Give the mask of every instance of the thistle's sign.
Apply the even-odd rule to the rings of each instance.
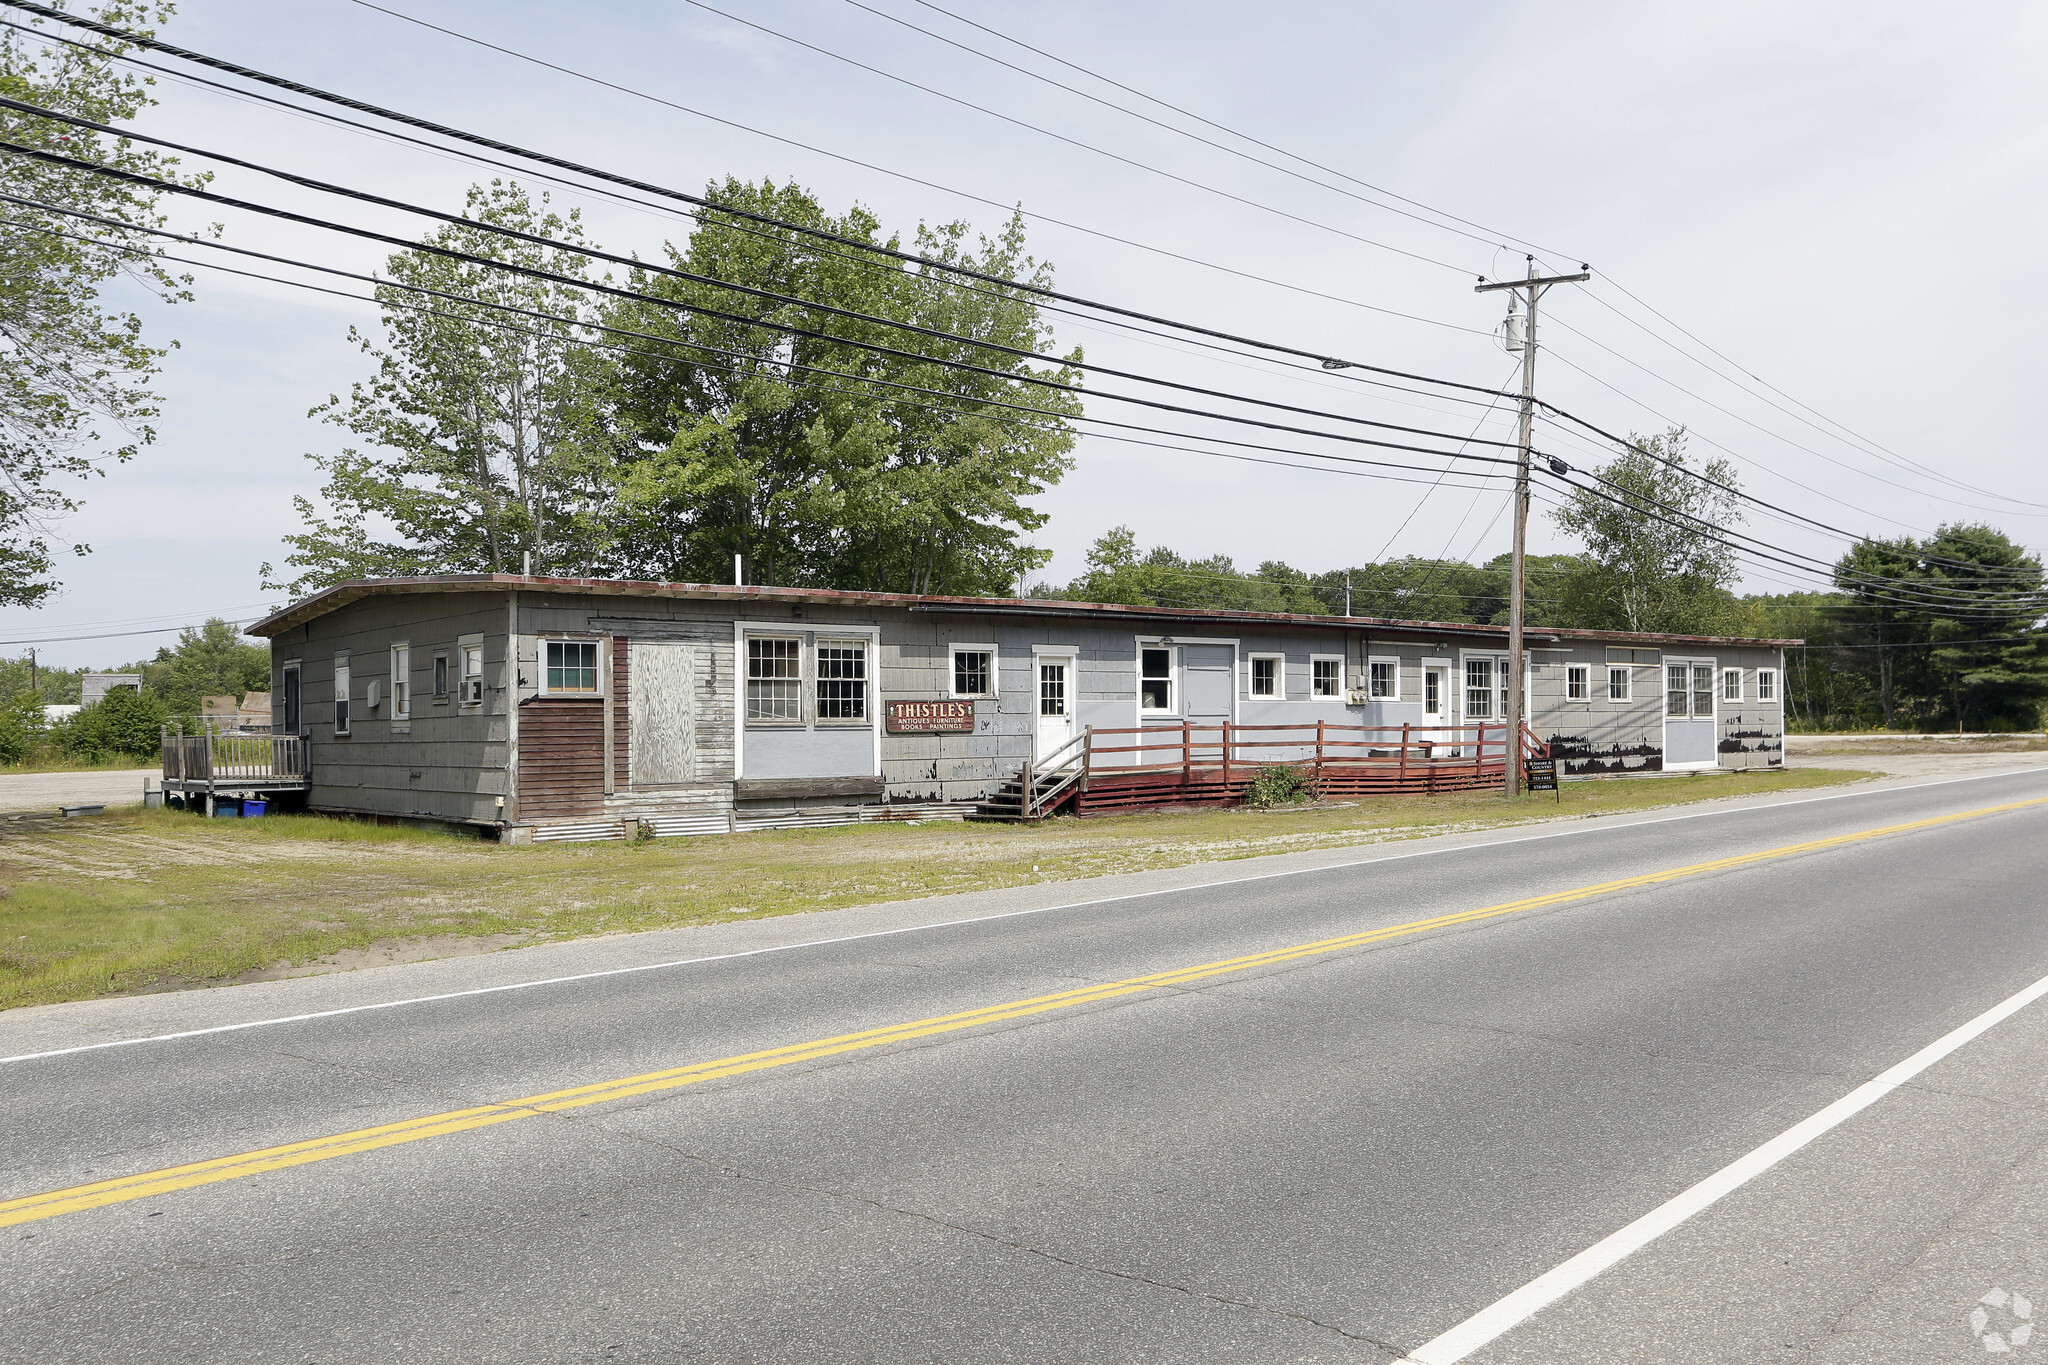
[[[886,711],[886,728],[889,733],[972,733],[975,726],[974,703],[969,700],[904,701],[888,701]]]

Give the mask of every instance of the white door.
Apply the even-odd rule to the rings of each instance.
[[[1665,711],[1663,769],[1668,770],[1694,770],[1715,767],[1718,762],[1719,729],[1715,712],[1717,671],[1714,659],[1675,660],[1665,657]]]
[[[1423,693],[1422,698],[1424,723],[1431,726],[1441,726],[1449,723],[1448,697],[1449,684],[1447,666],[1433,665],[1425,667],[1423,675]]]
[[[1078,734],[1075,700],[1076,667],[1072,657],[1038,655],[1036,659],[1037,740],[1035,754],[1039,760],[1051,756]]]

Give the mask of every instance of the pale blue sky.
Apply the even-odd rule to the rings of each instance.
[[[1961,517],[1992,520],[2035,547],[2048,541],[2039,509],[1944,502],[1930,483],[1802,423],[1680,356],[1602,300],[1692,351],[1699,347],[1628,303],[1609,277],[1767,381],[1900,455],[2046,505],[2039,351],[2048,11],[2027,4],[1288,4],[956,2],[948,7],[1223,123],[1403,194],[1592,263],[1600,280],[1578,297],[1552,291],[1558,327],[1546,331],[1542,394],[1613,430],[1658,430],[1667,415],[1738,454],[1749,489],[1837,524],[1887,535]],[[1472,274],[1516,270],[1519,257],[1258,168],[934,44],[840,0],[721,0],[718,7],[1063,133],[1339,230],[1312,227],[1164,180],[900,87],[681,3],[551,5],[395,0],[391,7],[698,108],[938,183],[1164,248],[1437,321],[1434,326],[1275,289],[1042,223],[1031,240],[1076,293],[1476,384],[1503,381],[1512,363],[1491,338],[1501,300],[1471,293]],[[305,410],[365,371],[344,336],[368,309],[201,272],[198,302],[150,318],[155,337],[175,337],[159,444],[83,491],[88,505],[65,529],[96,553],[64,564],[67,591],[38,612],[0,611],[0,639],[85,634],[259,608],[256,569],[293,525],[290,497],[316,487],[303,453],[337,443]],[[188,0],[166,38],[247,64],[688,190],[717,175],[796,177],[837,209],[857,198],[894,226],[959,217],[994,228],[999,210],[549,73],[342,0]],[[1082,442],[1077,470],[1045,499],[1054,578],[1072,575],[1095,534],[1126,521],[1145,543],[1319,569],[1392,553],[1491,555],[1507,548],[1501,493],[1438,492],[1395,534],[1424,489]],[[152,130],[450,208],[479,169],[168,83]],[[1061,328],[1096,359],[1392,420],[1468,431],[1472,417],[1433,402],[1402,408],[1320,375],[1279,378],[1096,332]],[[368,268],[378,254],[337,239],[229,217],[228,240]],[[595,201],[586,207],[594,237],[613,249],[652,253],[680,222]],[[107,663],[142,655],[167,636],[44,645],[53,662]],[[1052,71],[909,0],[864,3]],[[274,202],[334,207],[231,170],[218,186]],[[1444,269],[1340,236],[1350,232],[1448,263]],[[1839,542],[1787,533],[1786,543],[1832,558]],[[405,229],[398,216],[352,210],[333,216]],[[1562,548],[1539,520],[1537,548]]]

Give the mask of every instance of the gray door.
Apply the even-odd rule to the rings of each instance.
[[[694,692],[704,645],[632,641],[629,645],[628,691],[629,697],[629,784],[634,787],[686,784],[697,780]]]
[[[1715,665],[1712,659],[1674,660],[1665,658],[1665,710],[1663,766],[1667,769],[1712,767],[1717,763],[1718,731],[1715,715]]]
[[[1235,655],[1234,647],[1219,645],[1188,645],[1181,649],[1184,694],[1181,713],[1193,724],[1219,725],[1231,719],[1233,714]]]

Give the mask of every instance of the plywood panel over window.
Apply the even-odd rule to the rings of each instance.
[[[630,678],[628,735],[630,752],[629,783],[636,787],[681,784],[698,780],[695,701],[698,679],[705,665],[705,647],[697,644],[635,641],[630,645],[628,674]]]

